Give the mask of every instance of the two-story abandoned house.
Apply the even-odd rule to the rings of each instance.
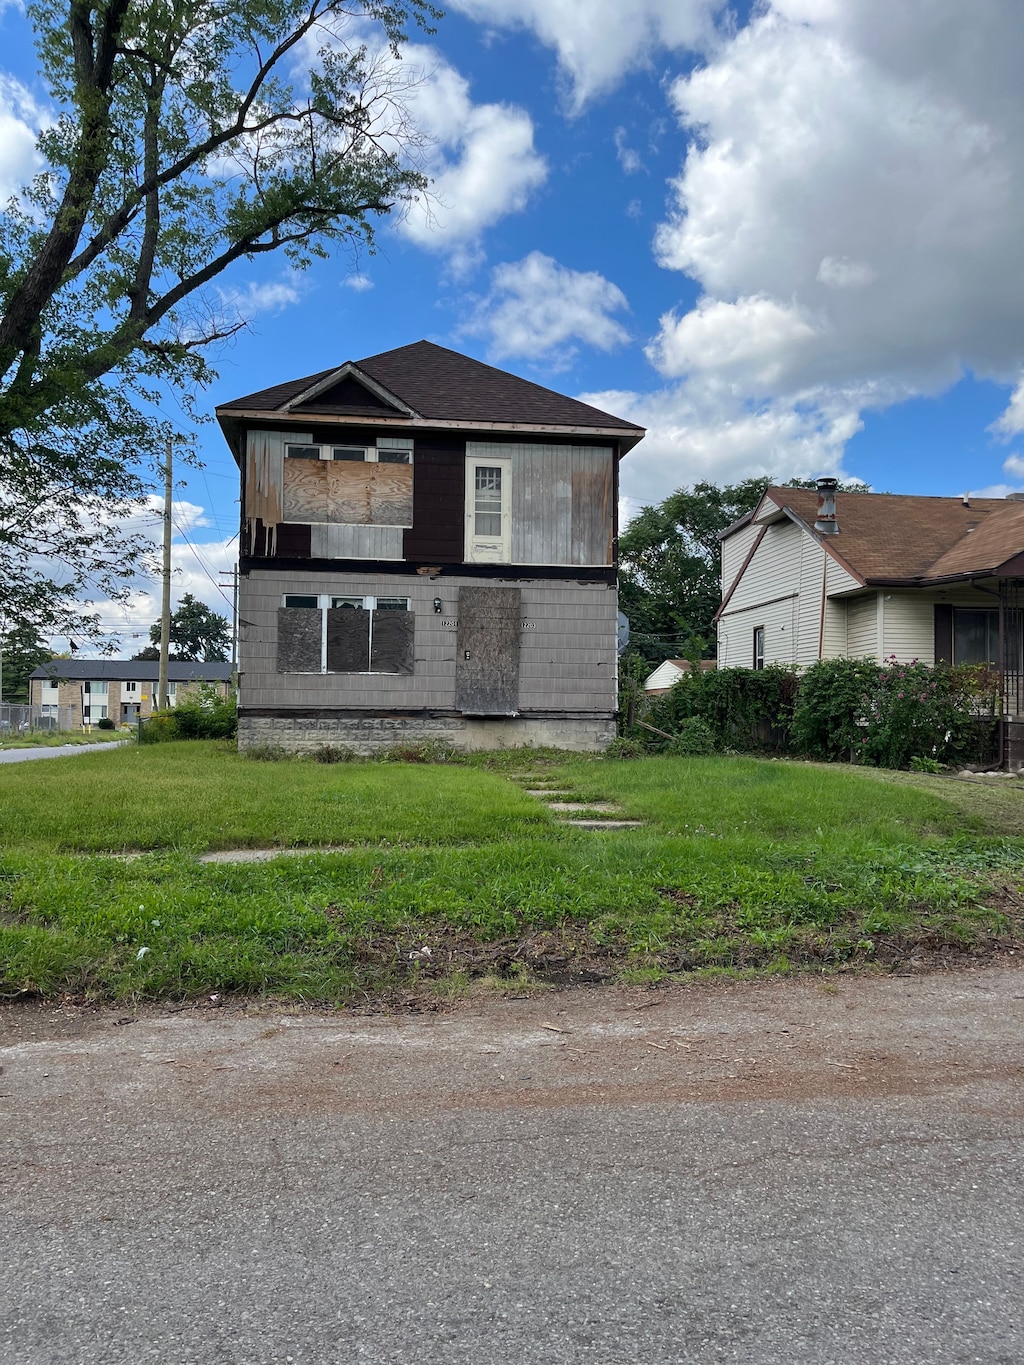
[[[586,750],[602,748],[613,735],[617,695],[617,600],[616,577],[618,462],[645,434],[641,427],[425,340],[263,390],[218,407],[216,414],[241,471],[239,745],[243,748],[269,743],[300,752],[335,743],[365,753],[406,741],[437,739],[465,749],[534,743]]]

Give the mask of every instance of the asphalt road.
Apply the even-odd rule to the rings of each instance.
[[[125,741],[115,740],[92,744],[74,745],[45,746],[17,749],[0,749],[0,764],[25,762],[40,759],[56,758],[105,749],[111,745],[117,747]]]
[[[0,1358],[7,1364],[350,1365],[726,1362],[1013,1363],[1024,1361],[1024,1170],[1024,972],[989,967],[931,976],[682,988],[656,992],[599,990],[469,1005],[454,1015],[411,1018],[203,1009],[173,1015],[12,1009],[1,1012]]]

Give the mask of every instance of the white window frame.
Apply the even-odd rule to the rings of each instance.
[[[364,463],[380,463],[378,462],[413,465],[414,461],[414,444],[411,439],[395,438],[379,438],[375,445],[367,445],[357,442],[346,443],[338,440],[327,443],[309,442],[291,442],[285,444],[285,459],[297,458],[288,453],[294,447],[319,450],[318,460],[328,462],[334,462],[333,452],[335,448],[360,449],[364,452]],[[381,452],[399,453],[408,454],[408,460],[381,460]]]
[[[59,682],[43,680],[41,686],[41,704],[56,704],[59,697]]]
[[[470,456],[466,458],[465,505],[465,561],[471,563],[511,563],[511,485],[512,459],[504,457]],[[476,475],[479,468],[497,468],[501,470],[500,522],[501,530],[498,536],[481,535],[476,532]]]
[[[361,605],[358,609],[370,611],[367,662],[372,655],[373,631],[373,614],[378,610],[402,610],[402,608],[378,608],[378,600],[405,601],[404,611],[413,611],[412,598],[402,594],[363,595],[358,593],[328,593],[324,594],[298,593],[282,595],[281,604],[284,608],[295,605],[288,599],[316,597],[317,607],[299,606],[299,610],[319,610],[321,614],[321,658],[320,675],[332,676],[395,676],[391,673],[368,668],[345,673],[329,672],[327,666],[327,610],[333,608],[335,603],[360,601]]]

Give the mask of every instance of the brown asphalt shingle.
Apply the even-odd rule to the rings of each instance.
[[[428,420],[501,422],[557,426],[616,428],[628,432],[643,432],[643,428],[581,402],[433,343],[420,341],[352,363]],[[282,383],[218,406],[221,413],[237,408],[273,412],[338,369],[340,365],[314,375]],[[297,410],[310,414],[348,411],[348,404],[340,406],[314,399]]]
[[[840,534],[822,538],[864,581],[901,581],[925,583],[936,579],[988,572],[1024,550],[1024,503],[999,499],[971,498],[967,507],[960,497],[943,498],[909,495],[838,493],[836,501],[836,518]],[[813,526],[817,508],[816,490],[772,487],[765,495],[779,507],[788,507],[809,526]]]

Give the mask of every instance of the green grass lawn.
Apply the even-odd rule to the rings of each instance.
[[[84,995],[110,999],[190,997],[214,991],[254,992],[336,1003],[388,993],[459,993],[478,977],[501,981],[604,979],[656,980],[695,970],[737,971],[892,962],[1010,944],[1022,934],[1015,891],[1024,880],[1024,790],[979,788],[927,778],[741,758],[608,761],[508,753],[462,765],[258,763],[241,759],[224,745],[191,743],[122,749],[0,769],[0,992]],[[585,802],[612,801],[646,824],[639,830],[589,832],[560,826],[516,778],[538,770]],[[347,849],[250,865],[200,865],[198,851],[250,847],[315,847],[332,843]]]

